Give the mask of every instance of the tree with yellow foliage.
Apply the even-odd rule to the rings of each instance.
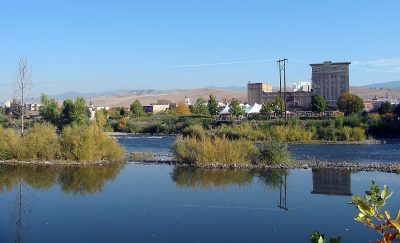
[[[177,105],[177,106],[176,110],[177,114],[182,115],[190,115],[191,113],[189,107],[186,103],[182,102],[179,102]]]

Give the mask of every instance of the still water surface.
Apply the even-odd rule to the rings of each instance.
[[[96,167],[0,166],[0,242],[212,242],[308,242],[309,234],[316,230],[323,232],[328,235],[342,235],[344,242],[366,242],[370,239],[376,239],[376,235],[364,226],[354,221],[356,210],[353,206],[347,204],[351,199],[351,195],[362,195],[372,179],[376,180],[379,185],[387,184],[395,193],[387,205],[389,210],[396,212],[400,204],[400,175],[383,173],[352,173],[344,171],[326,170],[279,170],[257,171],[235,171],[177,168],[165,165],[117,165]],[[136,148],[146,147],[146,139],[137,139]],[[160,144],[154,147],[162,152],[169,152],[168,148]],[[157,138],[162,141],[168,138]]]
[[[385,144],[366,144],[362,145],[330,144],[295,144],[289,145],[289,150],[293,158],[297,160],[313,160],[335,162],[347,162],[370,163],[387,163],[400,162],[400,141],[395,140]],[[172,145],[175,140],[175,136],[123,136],[118,138],[121,144],[123,144],[127,151],[131,152],[136,151],[142,151],[160,153],[170,153]]]

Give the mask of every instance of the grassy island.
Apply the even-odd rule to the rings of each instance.
[[[253,142],[246,139],[233,139],[221,134],[212,134],[208,131],[206,131],[200,126],[196,125],[188,128],[185,133],[187,136],[178,138],[173,147],[173,151],[175,159],[178,163],[194,165],[199,166],[212,164],[217,165],[241,165],[264,164],[282,164],[290,162],[290,157],[287,148],[287,144],[281,141],[269,139],[257,146]]]
[[[113,138],[107,135],[94,124],[90,125],[73,125],[64,127],[61,133],[57,133],[56,127],[48,123],[36,123],[22,136],[14,129],[0,127],[0,160],[29,161],[64,161],[85,162],[108,161],[120,161],[125,159],[125,152],[121,145]]]

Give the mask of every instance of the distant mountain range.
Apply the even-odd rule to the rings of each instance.
[[[375,83],[362,86],[363,87],[369,88],[384,89],[395,90],[400,91],[400,81],[392,81],[388,82],[380,83]]]

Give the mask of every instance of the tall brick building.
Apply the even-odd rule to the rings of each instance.
[[[334,63],[330,61],[326,61],[326,62],[318,64],[309,64],[312,68],[312,90],[313,94],[323,96],[330,106],[336,106],[337,101],[340,95],[346,92],[349,92],[349,66],[352,62],[342,62]]]

